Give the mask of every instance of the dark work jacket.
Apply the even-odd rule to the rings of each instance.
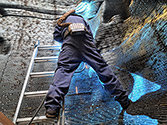
[[[83,17],[76,15],[70,15],[66,18],[67,19],[62,22],[64,23],[68,22],[75,23],[83,23],[87,29],[90,34],[86,33],[88,34],[85,34],[85,37],[81,37],[77,36],[81,39],[77,42],[81,42],[85,40],[87,41],[88,39],[88,42],[93,42],[93,36],[90,28],[88,24],[83,18]],[[59,41],[57,42],[62,42],[64,44],[76,44],[76,40],[78,40],[78,38],[73,36],[69,35],[64,39],[63,38],[64,33],[67,29],[69,27],[60,27],[57,25],[56,25],[54,33],[54,40]]]

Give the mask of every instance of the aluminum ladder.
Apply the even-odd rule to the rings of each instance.
[[[46,95],[48,91],[46,90],[42,91],[26,92],[26,88],[28,84],[28,81],[30,77],[41,77],[52,76],[54,75],[54,71],[42,72],[32,72],[34,65],[34,63],[39,62],[50,62],[54,61],[58,59],[58,56],[46,57],[37,57],[38,50],[60,50],[60,46],[52,45],[48,45],[40,46],[40,42],[37,42],[34,46],[34,51],[32,56],[31,59],[27,73],[24,82],[19,99],[16,110],[14,115],[13,122],[13,123],[17,125],[19,123],[28,123],[31,119],[32,121],[32,117],[22,118],[18,118],[19,110],[20,112],[21,105],[24,97],[35,97],[44,96]],[[60,124],[64,125],[65,120],[64,113],[64,101],[63,99],[62,115],[58,117],[57,121],[57,125],[61,125]],[[35,117],[32,123],[38,123],[50,121],[50,120],[45,117],[47,116],[39,116]],[[53,119],[52,121],[54,121]]]

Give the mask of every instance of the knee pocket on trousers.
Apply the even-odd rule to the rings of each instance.
[[[59,55],[58,62],[66,62],[70,61],[70,60],[72,57],[74,53],[75,52],[70,49],[66,48],[67,49],[62,49],[62,50]]]

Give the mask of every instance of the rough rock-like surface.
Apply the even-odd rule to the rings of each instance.
[[[83,70],[76,72],[74,75],[69,93],[66,99],[66,124],[111,124],[111,123],[118,124],[140,124],[144,122],[147,124],[154,124],[151,121],[153,120],[166,124],[167,114],[166,110],[167,106],[166,77],[166,60],[167,22],[167,8],[166,1],[156,0],[132,0],[130,6],[131,16],[123,22],[117,20],[117,18],[109,23],[103,23],[112,17],[111,8],[104,8],[108,7],[103,3],[112,2],[107,0],[97,0],[96,2],[92,1],[91,6],[95,8],[92,13],[94,14],[99,13],[93,19],[89,20],[93,30],[96,31],[100,22],[100,25],[96,35],[96,43],[103,57],[112,68],[120,80],[123,86],[129,93],[133,93],[134,88],[137,86],[142,86],[135,78],[142,77],[144,82],[143,87],[145,92],[141,97],[133,101],[132,105],[127,112],[129,115],[120,113],[121,111],[119,104],[113,100],[103,88],[94,72],[88,66]],[[33,50],[34,43],[39,40],[42,46],[44,44],[50,45],[54,44],[52,36],[56,20],[66,11],[72,8],[78,2],[74,0],[67,1],[55,0],[46,1],[48,0],[1,0],[0,5],[0,38],[2,38],[0,42],[0,87],[0,110],[12,120],[17,105],[20,92],[22,87]],[[47,90],[49,85],[52,81],[52,78],[35,78],[30,80],[30,84],[28,86],[28,91],[43,90]],[[26,99],[20,116],[31,116],[39,105],[41,98],[32,99]],[[46,71],[53,70],[57,67],[55,63],[50,63],[48,64],[43,63],[34,65],[34,71]],[[52,56],[58,54],[54,51],[43,51],[37,56],[48,55]],[[151,88],[153,83],[161,86],[160,90],[147,92]],[[105,17],[105,13],[107,13],[108,17],[102,19],[98,17]],[[44,110],[42,109],[39,114],[44,114]],[[83,2],[91,2],[91,0],[83,0]],[[145,115],[146,119],[139,117]],[[135,95],[140,95],[141,91]],[[139,75],[134,77],[134,74]]]
[[[104,58],[111,67],[113,68],[120,80],[123,85],[130,93],[134,87],[135,78],[131,76],[131,73],[135,73],[146,80],[137,82],[138,86],[141,86],[144,81],[145,86],[151,87],[148,83],[152,82],[162,87],[157,91],[148,93],[144,95],[133,103],[129,109],[127,113],[134,115],[145,115],[151,118],[156,119],[161,123],[166,123],[167,115],[165,108],[167,103],[166,88],[166,61],[167,57],[166,52],[167,46],[166,48],[167,34],[167,14],[166,12],[167,6],[165,1],[154,1],[149,0],[145,1],[141,1],[133,0],[130,7],[131,11],[131,17],[126,20],[122,23],[113,24],[112,22],[107,24],[103,23],[99,26],[96,38],[97,45],[101,52]]]
[[[12,120],[15,112],[21,90],[26,74],[34,48],[34,43],[40,40],[40,45],[50,45],[55,44],[53,40],[53,33],[55,24],[57,19],[66,11],[73,7],[77,1],[72,0],[70,1],[65,1],[49,0],[51,1],[43,0],[1,0],[0,5],[0,66],[0,98],[0,111],[2,112]],[[36,78],[32,79],[31,78],[26,91],[47,90],[49,85],[52,81],[52,78]],[[21,117],[28,116],[32,116],[35,110],[41,101],[40,98],[31,99],[27,98],[23,104],[23,109],[19,116],[23,116]],[[42,71],[53,71],[56,67],[56,63],[55,62],[51,63],[47,63],[35,64],[33,72]],[[53,56],[58,53],[55,51],[48,51],[44,50],[43,52],[39,52],[38,56]],[[42,116],[44,113],[42,110]]]
[[[29,1],[27,0],[24,1],[20,0],[2,0],[0,3],[0,8],[4,8],[6,15],[1,14],[0,21],[0,37],[2,38],[0,44],[0,83],[0,110],[11,119],[13,117],[19,97],[21,90],[26,74],[27,70],[34,48],[34,42],[40,41],[41,45],[44,44],[50,45],[49,44],[54,44],[52,36],[56,19],[56,14],[47,14],[47,12],[52,12],[52,13],[56,11],[56,5],[55,1],[50,1],[50,2],[43,0],[38,1],[34,0]],[[46,81],[39,79],[35,85],[40,85],[35,87],[34,88],[39,91],[41,86],[43,90],[47,90],[49,82],[49,80]],[[47,70],[46,67],[50,67],[43,64],[35,64],[35,71],[40,71]],[[46,56],[54,52],[50,52],[44,51],[42,54]],[[32,111],[31,108],[36,102],[32,102],[29,106],[30,111]],[[53,70],[56,64],[52,64],[52,68],[49,70]],[[35,10],[43,10],[43,13],[37,12]],[[26,8],[31,8],[30,10],[26,10]],[[43,84],[39,81],[44,81]],[[37,107],[33,107],[34,109]],[[44,84],[45,82],[45,88]],[[27,111],[22,111],[25,112]]]

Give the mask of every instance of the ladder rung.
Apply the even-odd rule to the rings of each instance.
[[[55,56],[51,57],[37,57],[35,58],[35,62],[50,62],[54,61],[58,59],[58,56]]]
[[[55,71],[50,71],[46,72],[38,72],[30,73],[30,76],[33,77],[40,77],[53,76]]]
[[[60,46],[52,45],[46,45],[42,46],[38,46],[39,50],[50,49],[56,50],[60,50]]]
[[[47,94],[48,90],[44,91],[39,91],[29,92],[25,92],[24,96],[25,95],[27,97],[32,97],[45,96]]]
[[[46,122],[50,121],[54,122],[54,120],[48,119],[47,120],[46,116],[38,116],[36,117],[35,117],[32,123],[43,122],[45,122],[48,121]],[[17,123],[28,123],[31,119],[31,117],[26,117],[28,118],[19,118],[17,119]]]

